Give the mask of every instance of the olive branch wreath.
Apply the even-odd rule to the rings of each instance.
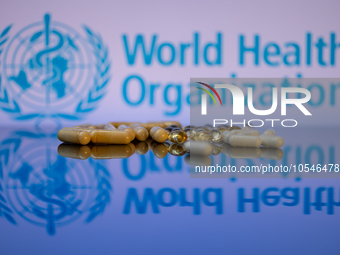
[[[0,108],[4,111],[11,115],[12,118],[18,120],[27,120],[42,117],[46,117],[61,118],[71,120],[83,119],[85,115],[97,108],[99,100],[105,96],[107,87],[110,77],[109,72],[111,64],[109,60],[108,48],[104,44],[100,35],[95,33],[89,27],[84,26],[88,41],[92,47],[92,51],[95,58],[95,62],[96,74],[94,78],[93,84],[87,95],[80,100],[75,109],[73,114],[58,113],[50,115],[46,115],[39,113],[22,114],[22,112],[18,102],[8,96],[8,92],[6,87],[2,87],[1,72],[0,73]],[[8,34],[12,26],[11,24],[0,33],[0,68],[1,66],[1,56],[4,50],[5,45],[9,38]]]

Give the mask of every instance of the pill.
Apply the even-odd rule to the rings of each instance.
[[[91,154],[91,148],[86,145],[67,144],[63,144],[65,143],[58,145],[58,153],[60,156],[72,158],[76,159],[80,159],[84,160],[88,159]]]
[[[228,144],[229,144],[229,138],[232,134],[233,135],[230,131],[224,131],[226,132],[222,133],[222,141]]]
[[[185,161],[188,165],[195,166],[210,166],[212,163],[212,159],[210,157],[202,156],[195,156],[190,154],[185,157]]]
[[[98,124],[94,126],[98,129],[106,129],[104,128],[108,125],[106,124]]]
[[[217,142],[221,141],[222,137],[222,136],[221,132],[217,129],[213,129],[209,132],[211,132],[212,137],[211,141],[213,142]]]
[[[135,153],[136,149],[135,145],[133,143],[129,143],[128,146],[130,146],[131,150],[131,156]]]
[[[120,144],[122,145],[96,145],[92,147],[91,152],[91,157],[94,159],[112,159],[127,158],[132,155],[132,151],[130,146],[128,145],[124,145]]]
[[[281,160],[283,158],[284,154],[284,153],[281,149],[277,148],[261,147],[261,158],[263,158],[273,160]]]
[[[132,138],[130,133],[126,131],[116,130],[102,130],[99,129],[91,131],[91,140],[93,143],[100,144],[127,144],[131,142]]]
[[[244,130],[244,132],[237,133],[237,135],[253,136],[259,136],[260,134],[260,132],[256,130]]]
[[[168,150],[171,155],[176,156],[184,156],[182,155],[186,154],[186,150],[185,150],[183,145],[181,144],[174,144],[176,143],[172,144]]]
[[[149,149],[148,145],[145,141],[141,142],[139,140],[139,142],[135,144],[135,150],[137,154],[143,155],[147,153]]]
[[[237,126],[233,126],[229,128],[231,128],[231,130],[239,130],[241,128]]]
[[[199,156],[209,156],[212,154],[213,150],[213,148],[211,144],[206,142],[187,141],[186,141],[184,144],[184,148],[188,153]]]
[[[181,127],[181,124],[179,122],[175,121],[163,121],[163,125],[166,127],[173,125],[177,125],[177,126]]]
[[[164,130],[166,131],[168,135],[170,134],[173,128],[171,127],[166,127]]]
[[[133,124],[129,126],[134,130],[135,134],[135,138],[139,140],[140,141],[145,141],[149,136],[149,132],[143,127],[139,124]]]
[[[86,145],[91,141],[91,137],[89,133],[85,131],[74,129],[70,129],[64,128],[60,130],[59,131],[57,135],[58,139],[63,142],[73,143],[77,144]]]
[[[240,147],[260,147],[261,143],[261,141],[260,137],[256,136],[247,136],[235,135],[231,135],[229,138],[229,144],[233,146]]]
[[[204,142],[205,141],[211,141],[213,137],[211,133],[210,132],[205,130],[206,129],[199,128],[201,129],[196,130],[195,139],[196,141],[200,141]]]
[[[165,145],[161,143],[153,142],[151,145],[151,149],[154,155],[158,158],[162,158],[166,157],[167,153],[168,155],[168,150],[166,146]]]
[[[119,125],[118,130],[126,131],[130,133],[132,138],[132,140],[134,140],[136,135],[135,136],[135,131],[133,129],[128,126],[124,124],[120,125],[120,127]]]
[[[278,148],[283,146],[284,142],[283,138],[278,136],[272,135],[260,135],[259,137],[262,141],[262,145],[265,146],[269,147]]]
[[[152,138],[154,140],[160,143],[162,143],[166,141],[168,137],[168,135],[165,129],[164,129],[160,127],[154,127],[150,129],[150,135]]]
[[[111,124],[108,124],[104,126],[104,129],[107,130],[114,130],[117,128],[115,126]]]
[[[216,144],[212,144],[213,149],[212,154],[213,155],[217,155],[221,153],[221,147],[217,146]]]
[[[261,152],[260,148],[242,147],[235,147],[231,146],[228,150],[228,153],[229,157],[236,159],[253,159],[258,158],[261,156]]]
[[[264,134],[262,135],[276,135],[276,131],[273,129],[268,129],[262,133]]]
[[[140,124],[141,126],[145,128],[149,131],[154,127],[159,127],[164,128],[166,127],[163,122],[147,122],[149,123]]]
[[[173,129],[169,135],[168,138],[170,142],[180,144],[180,143],[184,143],[187,139],[187,136],[185,132],[179,129]]]

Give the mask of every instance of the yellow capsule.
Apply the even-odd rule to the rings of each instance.
[[[136,136],[135,133],[135,131],[133,129],[126,125],[123,124],[119,126],[118,129],[119,130],[126,131],[130,133],[132,138],[132,140],[134,140]]]
[[[221,141],[222,137],[222,136],[221,132],[217,129],[213,129],[211,130],[212,140],[211,138],[212,142],[217,142]]]
[[[63,142],[73,143],[78,144],[86,145],[90,142],[91,138],[90,134],[88,132],[76,129],[70,129],[64,128],[60,130],[59,131],[57,135],[59,140]]]
[[[163,121],[164,126],[167,127],[172,125],[176,125],[180,127],[182,127],[180,123],[176,121]]]
[[[91,157],[94,159],[112,159],[127,158],[131,156],[132,155],[132,151],[130,146],[128,145],[96,145],[92,147],[91,152]]]
[[[265,146],[269,147],[278,148],[283,146],[284,142],[283,138],[278,136],[272,135],[261,135],[259,136],[262,141],[262,145]]]
[[[143,127],[149,131],[154,127],[159,127],[164,128],[166,127],[163,122],[146,122],[148,123],[139,124]]]
[[[203,129],[198,129],[197,131],[196,129],[195,140],[198,141],[204,142],[211,141],[213,137],[211,133],[210,132]]]
[[[160,143],[153,142],[151,145],[151,149],[154,155],[158,158],[162,158],[166,157],[167,153],[168,153],[168,149],[167,148],[164,144]]]
[[[187,136],[186,133],[180,130],[175,130],[171,132],[168,137],[169,141],[177,144],[183,143],[187,140]]]
[[[217,155],[221,153],[221,148],[218,146],[214,144],[212,146],[213,148],[212,155]]]
[[[84,145],[68,144],[63,144],[65,143],[58,145],[58,153],[60,156],[67,157],[71,158],[78,159],[86,160],[91,154],[91,150],[88,146]]]
[[[137,123],[139,124],[141,123],[135,122],[110,122],[109,124],[113,125],[117,128],[121,125],[125,125],[129,126]]]
[[[91,140],[93,143],[100,144],[127,144],[131,142],[132,140],[131,134],[129,132],[118,130],[98,130],[100,129],[91,131]]]
[[[137,149],[135,150],[137,154],[143,155],[147,153],[149,149],[149,148],[148,144],[145,141],[141,142],[136,143],[135,148]]]
[[[140,125],[141,124],[135,123],[137,124],[133,124],[129,126],[134,130],[136,139],[138,139],[140,141],[144,141],[149,137],[149,133],[145,128]]]
[[[167,131],[164,129],[160,127],[153,127],[150,131],[150,135],[152,138],[154,140],[160,143],[162,143],[166,141],[168,137]]]
[[[237,126],[233,126],[229,128],[231,128],[231,130],[237,130],[241,128]]]
[[[116,130],[116,127],[115,126],[111,124],[108,124],[104,126],[104,129],[107,130]]]
[[[131,150],[131,156],[135,153],[136,149],[135,145],[133,143],[129,143],[128,146],[130,146]]]
[[[106,124],[98,124],[94,126],[98,129],[106,129],[104,128],[108,125]]]
[[[174,156],[182,156],[186,154],[186,150],[184,148],[182,144],[172,144],[169,149],[169,153]]]

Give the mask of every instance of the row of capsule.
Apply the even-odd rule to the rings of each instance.
[[[65,143],[59,145],[58,152],[60,156],[84,160],[90,157],[94,159],[116,159],[127,158],[135,154],[143,155],[150,151],[158,158],[162,158],[166,157],[168,153],[174,156],[183,156],[187,153],[186,161],[188,161],[188,156],[195,160],[211,161],[211,159],[206,159],[213,155],[217,155],[222,153],[229,157],[236,159],[253,159],[260,158],[279,160],[283,158],[283,151],[278,148],[269,148],[265,147],[257,148],[252,148],[234,147],[225,143],[212,143],[192,141],[187,141],[183,144],[169,143],[171,142],[158,143],[151,139],[147,139],[145,142],[135,141],[126,145],[97,145],[93,144],[85,145],[81,145]]]

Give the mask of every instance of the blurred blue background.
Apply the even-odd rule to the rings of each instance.
[[[110,121],[155,121],[173,119],[185,125],[189,124],[189,93],[190,77],[291,78],[339,78],[340,52],[339,1],[173,1],[169,2],[149,1],[81,1],[1,0],[0,5],[0,234],[1,254],[190,254],[226,254],[338,254],[340,187],[338,179],[305,179],[298,176],[284,176],[274,179],[241,179],[236,177],[216,179],[192,179],[185,158],[168,155],[162,159],[156,158],[152,152],[123,159],[96,160],[91,158],[84,160],[61,157],[57,151],[59,143],[56,136],[59,127],[87,123],[106,123]],[[313,88],[313,101],[309,106],[313,115],[311,121],[298,123],[301,128],[295,132],[280,130],[285,139],[283,163],[339,163],[338,115],[339,103],[339,84]],[[230,162],[230,158],[222,154],[215,157],[218,162]],[[260,161],[238,160],[238,164],[255,164]]]

